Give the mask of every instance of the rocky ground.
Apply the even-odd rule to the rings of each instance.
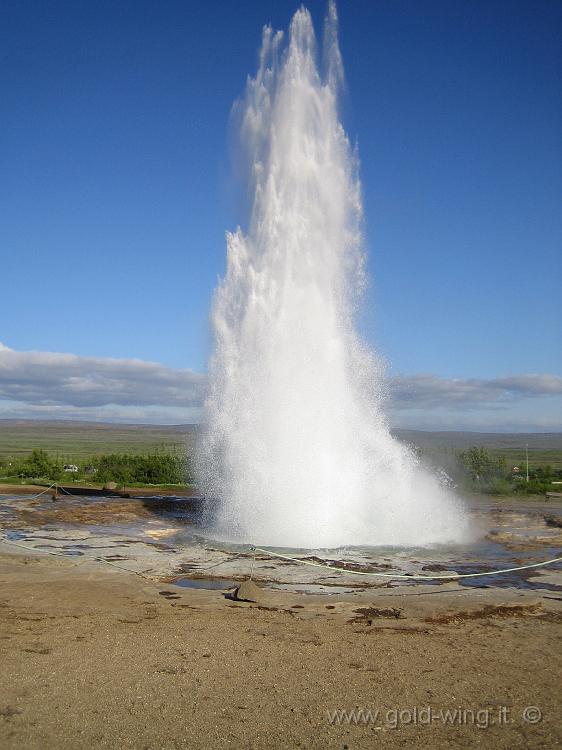
[[[156,533],[150,545],[113,534],[103,536],[106,543],[120,542],[127,571],[93,559],[93,555],[119,559],[118,553],[91,549],[107,509],[100,501],[95,529],[79,503],[72,527],[69,510],[56,506],[15,506],[5,501],[0,546],[0,747],[8,749],[125,748],[324,748],[421,747],[552,748],[562,745],[559,687],[562,664],[562,571],[557,566],[516,582],[476,589],[451,580],[440,585],[380,583],[367,587],[329,586],[328,579],[301,578],[301,587],[275,582],[282,572],[285,581],[296,575],[295,565],[275,567],[265,558],[251,563],[261,592],[254,603],[235,600],[229,581],[213,577],[215,589],[176,586],[168,571],[184,566],[184,576],[210,586],[211,575],[193,549],[174,554]],[[513,510],[509,522],[486,531],[509,535],[502,543],[518,547],[510,555],[541,555],[555,545],[559,511],[537,509],[532,521]],[[153,532],[165,530],[167,524],[153,525],[144,505],[136,522]],[[236,568],[229,562],[228,576],[246,578],[248,558]],[[224,552],[208,549],[206,562],[222,561]],[[85,536],[89,549],[79,548],[74,540]],[[132,506],[120,510],[135,515]],[[508,512],[497,508],[487,514]]]

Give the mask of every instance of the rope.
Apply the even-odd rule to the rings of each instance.
[[[57,489],[58,493],[59,493],[66,496],[76,497],[72,493],[61,486],[60,485]]]
[[[249,579],[251,582],[252,578],[255,564],[256,560],[256,551],[254,548],[253,552],[253,556],[250,569]]]
[[[400,574],[360,571],[348,569],[285,555],[258,547],[251,547],[250,551],[254,552],[250,573],[250,581],[252,578],[255,561],[255,552],[260,552],[270,557],[274,557],[305,565],[326,569],[335,572],[373,577],[381,577],[394,579],[417,580],[453,580],[505,574],[511,572],[542,567],[562,561],[562,556],[537,563],[498,570],[463,574],[454,573],[439,575]],[[89,560],[112,566],[151,581],[159,580],[100,557],[93,557],[84,555],[85,560]],[[68,558],[70,556],[62,553],[39,549],[3,538],[1,541],[9,545],[41,553]],[[244,554],[240,552],[233,558],[219,562],[206,568],[198,569],[204,571],[209,570],[227,562],[231,562]]]
[[[84,555],[82,561],[74,565],[75,567],[80,565],[87,560],[98,562],[115,567],[135,575],[139,576],[144,579],[154,581],[159,579],[145,575],[144,573],[130,569],[113,562],[100,557],[95,557]],[[6,544],[36,552],[47,554],[54,556],[59,556],[68,559],[70,556],[63,553],[40,549],[2,538],[0,541]]]
[[[222,565],[228,563],[232,562],[240,557],[245,556],[247,552],[243,551],[238,553],[233,557],[218,562],[206,567],[202,568],[197,568],[194,572],[198,573],[202,571],[204,572],[213,569]],[[224,552],[222,549],[218,551]],[[227,552],[223,554],[228,554]]]
[[[82,554],[82,561],[74,565],[77,566],[88,560],[106,564],[141,577],[146,580],[155,581],[160,581],[160,578],[148,576],[141,572],[130,569],[101,557],[94,557]],[[63,557],[67,559],[72,556],[63,553],[41,549],[3,538],[0,538],[0,542],[35,552]],[[232,562],[238,558],[247,554],[243,551],[237,554],[233,557],[219,562],[204,568],[198,568],[196,572],[204,572],[210,570],[226,563]]]
[[[30,499],[36,499],[41,496],[45,494],[54,487],[57,488],[57,484],[56,482],[52,484],[43,491],[39,493]]]
[[[58,492],[63,495],[72,497],[77,498],[82,498],[87,495],[81,494],[83,495],[77,495],[71,492],[62,486],[58,486]],[[112,495],[92,495],[92,497],[99,497],[107,499],[111,499],[122,498],[123,496],[119,494],[114,494]],[[94,488],[85,488],[88,489],[92,489],[93,493],[94,492],[98,491]]]
[[[54,488],[52,487],[57,487],[57,483],[55,482],[41,492],[35,495],[25,495],[25,499],[28,500],[32,500],[36,499],[40,497],[48,492]],[[18,495],[14,495],[14,497],[18,497]]]
[[[541,567],[562,561],[562,556],[537,563],[529,564],[500,570],[481,572],[460,574],[454,573],[438,575],[399,574],[376,572],[358,571],[315,562],[285,555],[267,550],[257,547],[252,547],[250,548],[271,557],[275,557],[306,565],[327,569],[332,571],[357,575],[397,579],[416,580],[452,580],[485,576],[496,575],[528,569]]]

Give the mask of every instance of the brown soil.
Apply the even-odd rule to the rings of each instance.
[[[512,617],[521,617],[530,614],[536,614],[542,610],[542,602],[529,602],[527,603],[507,605],[503,604],[499,605],[487,605],[480,609],[476,609],[465,611],[457,611],[441,613],[437,615],[426,618],[426,622],[442,624],[458,623],[469,620]]]
[[[374,590],[360,610],[356,601],[269,591],[260,606],[228,600],[221,591],[185,590],[151,582],[89,562],[43,556],[28,556],[0,554],[0,665],[0,746],[5,750],[66,750],[82,748],[156,749],[263,748],[432,748],[552,748],[562,745],[559,683],[562,664],[562,601],[550,595],[533,604],[516,592],[462,591],[452,589],[400,595],[399,607],[388,607],[390,593]],[[332,711],[360,708],[373,711],[373,720],[337,724]],[[534,724],[523,717],[526,706],[539,707],[543,718]],[[431,723],[413,719],[413,708],[433,710]],[[458,719],[443,720],[440,710],[463,710]],[[511,600],[499,602],[498,594]]]

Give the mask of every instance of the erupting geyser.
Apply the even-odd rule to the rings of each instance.
[[[227,273],[217,290],[213,310],[215,347],[209,370],[210,382],[204,431],[198,458],[199,481],[209,501],[214,532],[230,540],[280,546],[317,548],[347,545],[413,545],[462,541],[468,524],[457,500],[418,464],[411,452],[391,437],[381,409],[383,378],[381,362],[359,341],[354,329],[354,315],[364,282],[361,228],[361,193],[356,160],[338,117],[338,91],[342,78],[335,5],[330,4],[325,28],[322,65],[318,67],[315,37],[310,13],[303,7],[294,14],[286,46],[281,33],[265,27],[257,75],[248,81],[245,97],[238,105],[242,149],[247,160],[251,210],[248,230],[228,234]]]

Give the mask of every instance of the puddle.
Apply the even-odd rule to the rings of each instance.
[[[524,590],[535,590],[562,591],[562,586],[551,582],[543,580],[543,576],[535,570],[531,569],[503,574],[493,575],[480,578],[466,579],[460,579],[459,584],[463,586],[477,588],[512,588]],[[552,564],[540,570],[561,572],[562,568],[560,564]],[[464,572],[459,569],[459,573]]]
[[[74,548],[62,547],[58,547],[55,545],[37,545],[33,548],[39,551],[49,551],[53,550],[58,554],[66,556],[83,556],[84,553]]]
[[[16,530],[5,530],[4,535],[6,539],[11,541],[24,540],[26,539],[27,535],[24,531]]]
[[[352,594],[369,589],[424,586],[434,588],[451,581],[430,578],[432,574],[491,572],[490,576],[457,580],[461,587],[528,589],[561,592],[562,564],[498,575],[492,571],[538,562],[560,555],[559,509],[550,506],[548,518],[542,508],[519,505],[481,504],[471,510],[482,536],[469,545],[423,548],[365,547],[351,546],[330,550],[290,549],[278,550],[293,559],[282,560],[261,552],[252,554],[246,545],[229,544],[213,538],[197,522],[198,498],[177,496],[124,498],[82,497],[61,498],[55,503],[43,496],[37,500],[24,497],[0,499],[0,526],[7,541],[20,541],[69,556],[104,553],[107,561],[123,559],[140,561],[154,573],[182,588],[224,591],[237,585],[236,580],[247,576],[253,565],[256,579],[271,589],[322,595]],[[220,565],[225,578],[205,578],[193,577]],[[304,561],[320,564],[319,568],[303,565]],[[405,579],[392,578],[393,573],[407,575]],[[424,582],[410,576],[425,575]],[[358,576],[353,573],[367,573],[371,576]]]

